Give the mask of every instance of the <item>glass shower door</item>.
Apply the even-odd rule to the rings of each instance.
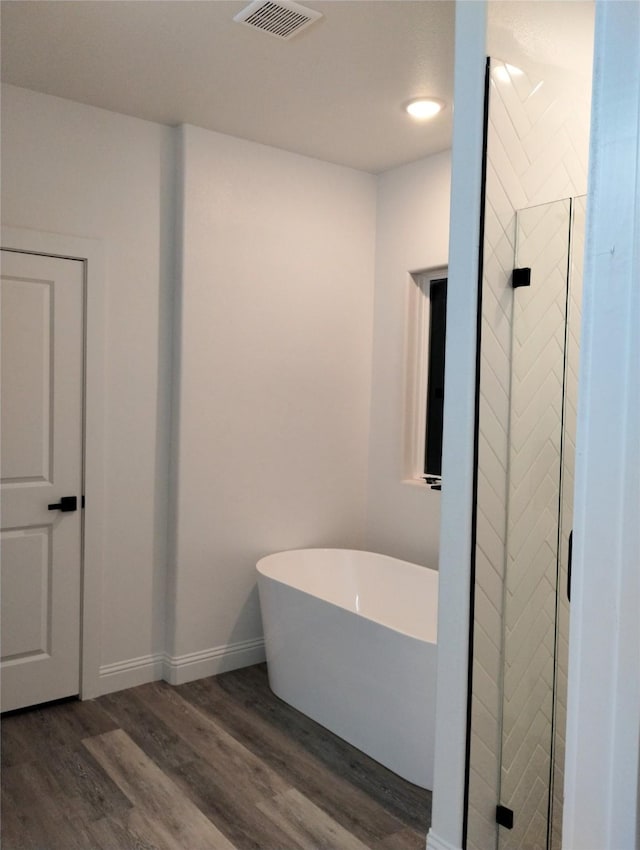
[[[573,455],[567,448],[574,438],[566,433],[570,418],[575,432],[575,396],[577,369],[577,335],[572,342],[568,316],[579,311],[569,296],[572,200],[564,200],[520,211],[517,217],[516,266],[531,268],[530,285],[515,289],[513,301],[509,450],[509,468],[503,649],[503,689],[500,803],[514,812],[513,829],[500,829],[499,850],[544,850],[559,847],[562,807],[568,608],[566,597],[566,556],[572,513]],[[569,373],[573,370],[574,385],[569,391]]]
[[[582,304],[584,242],[586,218],[586,197],[582,196],[572,199],[571,211],[569,282],[567,309],[563,435],[560,500],[559,533],[560,548],[559,555],[556,633],[556,681],[554,691],[554,710],[549,849],[561,850],[564,776],[569,624],[569,573],[570,539],[573,523],[573,508],[579,353]]]

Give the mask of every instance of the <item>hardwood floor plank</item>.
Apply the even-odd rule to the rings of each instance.
[[[387,837],[376,844],[372,846],[371,850],[424,850],[426,837],[422,834],[412,829],[406,829]]]
[[[351,833],[341,826],[307,798],[295,789],[291,789],[271,799],[257,803],[257,807],[305,850],[371,850]]]
[[[3,769],[2,832],[2,850],[70,850],[87,850],[91,845],[83,825],[74,825],[69,820],[62,796],[57,794],[48,777],[38,767],[28,762]]]
[[[180,821],[171,819],[167,820],[161,820],[138,808],[134,808],[127,819],[127,826],[130,833],[135,836],[144,836],[144,840],[150,843],[159,850],[184,850],[193,848],[215,850],[222,845],[218,843],[207,834],[208,828],[205,824],[190,824],[185,827],[181,825],[182,819],[191,817],[187,811],[180,816]]]
[[[289,783],[317,802],[332,817],[367,844],[397,832],[408,826],[426,835],[430,821],[431,794],[407,783],[365,755],[281,701],[269,690],[265,667],[262,665],[193,682],[175,689],[186,699],[196,704],[213,717],[257,756],[272,765]]]
[[[430,794],[412,786],[278,699],[269,689],[264,664],[175,687],[159,681],[83,703],[74,700],[2,717],[3,769],[1,775],[3,817],[0,838],[2,850],[343,850],[423,850],[429,822]]]
[[[70,747],[57,747],[54,753],[55,758],[43,765],[41,769],[49,776],[52,784],[56,789],[56,794],[68,817],[84,821],[91,821],[119,814],[126,814],[131,807],[131,803],[81,743]]]
[[[378,802],[403,821],[418,829],[427,828],[430,823],[431,803],[431,793],[408,782],[335,735],[318,735],[319,725],[275,696],[269,687],[266,663],[248,668],[244,671],[233,671],[216,677],[215,683],[237,702],[249,704],[255,713],[286,734],[296,739],[313,757],[327,766],[331,771],[339,774],[348,771],[349,781]]]
[[[151,840],[149,836],[135,831],[135,816],[133,826],[129,822],[128,816],[124,821],[116,817],[106,817],[88,824],[87,830],[91,839],[91,850],[161,850],[159,844]]]
[[[148,702],[140,698],[148,689],[147,684],[133,688],[104,696],[99,699],[101,708],[112,718],[118,728],[123,729],[152,760],[163,767],[177,766],[192,761],[194,757],[194,750],[155,713],[149,713]],[[165,683],[156,683],[160,686],[152,692],[160,700],[164,699],[164,693],[171,690],[171,686]]]
[[[137,816],[144,817],[145,821],[143,825],[154,840],[164,841],[168,850],[236,850],[233,846],[214,824],[202,813],[166,775],[121,729],[84,740],[84,745],[107,772],[135,807],[129,818]]]
[[[0,845],[7,850],[38,850],[35,837],[28,821],[11,799],[3,791],[1,803],[1,812],[2,840]],[[12,767],[3,769],[7,771],[13,771]]]
[[[220,783],[233,788],[236,795],[249,803],[281,793],[291,787],[278,774],[228,732],[210,715],[185,700],[169,686],[140,690],[140,698],[149,712],[163,722],[192,748],[192,758],[198,756],[216,767]]]
[[[33,708],[3,716],[0,726],[2,766],[6,766],[45,758],[58,748],[78,743],[85,737],[91,737],[117,728],[117,723],[102,709],[97,701],[93,700],[82,701],[74,700],[67,702]]]
[[[123,823],[116,823],[111,819],[106,828],[104,822],[95,822],[91,831],[93,841],[100,842],[95,844],[95,850],[176,850],[177,844],[170,831],[157,821],[146,816],[140,809],[132,808]],[[188,846],[184,846],[182,850],[188,850]]]
[[[303,848],[263,813],[237,793],[233,782],[226,782],[221,784],[214,768],[207,763],[198,761],[175,769],[171,774],[172,779],[209,819],[213,821],[225,834],[238,850],[303,850]]]
[[[152,821],[136,808],[132,808],[124,818],[105,818],[88,825],[87,830],[90,836],[91,850],[175,850],[176,845],[175,840],[167,831]],[[182,850],[190,850],[187,846]]]
[[[138,687],[100,698],[101,705],[149,757],[153,759],[209,819],[214,822],[239,850],[279,850],[286,845],[287,837],[269,820],[246,802],[272,795],[288,787],[276,774],[233,738],[201,710],[186,702],[167,683],[159,682]]]

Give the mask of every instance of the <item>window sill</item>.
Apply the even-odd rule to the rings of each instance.
[[[426,491],[432,490],[430,491],[438,492],[441,487],[441,479],[436,479],[436,476],[430,477],[434,479],[433,483],[429,483],[422,478],[415,478],[403,479],[401,483]]]

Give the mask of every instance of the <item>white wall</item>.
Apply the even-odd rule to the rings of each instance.
[[[407,301],[412,272],[446,265],[449,239],[448,215],[450,188],[450,152],[445,152],[382,174],[378,177],[375,288],[375,305],[367,510],[366,548],[437,568],[440,518],[440,493],[432,490],[422,483],[407,483],[405,464],[405,446]]]
[[[180,372],[175,398],[175,440],[176,537],[171,579],[176,602],[174,629],[169,642],[175,682],[221,669],[221,663],[253,660],[261,632],[254,566],[260,556],[279,550],[309,546],[362,547],[364,530],[372,326],[375,223],[375,179],[370,175],[193,127],[182,128],[183,218],[181,262],[181,313],[178,341]]]
[[[104,540],[102,590],[101,665],[133,658],[147,658],[162,649],[166,520],[168,352],[166,342],[166,291],[171,267],[168,236],[172,203],[170,182],[172,131],[165,127],[9,86],[2,86],[2,220],[5,225],[102,239],[106,266],[104,326],[106,335],[105,416]]]
[[[2,211],[4,225],[95,238],[103,243],[105,259],[105,423],[102,607],[100,688],[105,691],[157,677],[161,668],[172,682],[261,658],[262,646],[254,567],[257,557],[279,549],[319,545],[373,548],[436,566],[440,494],[401,483],[404,345],[408,272],[445,263],[450,158],[444,153],[377,177],[192,127],[173,129],[10,86],[3,86]],[[373,345],[377,201],[379,205],[376,341]],[[371,484],[367,486],[370,414],[374,428]],[[371,400],[372,352],[375,347],[376,394]],[[169,434],[172,428],[175,450],[170,471]],[[178,336],[171,350],[173,318]]]
[[[634,850],[640,843],[639,761],[640,757],[640,524],[640,261],[640,2],[597,3],[593,114],[583,308],[583,330],[576,452],[576,481],[572,585],[564,833],[564,846],[568,850]]]
[[[427,840],[428,850],[459,850],[462,846],[465,793],[465,768],[467,733],[467,691],[470,573],[473,506],[474,431],[476,384],[476,341],[480,214],[482,195],[482,151],[485,49],[486,3],[475,0],[457,1],[456,11],[454,99],[456,104],[453,134],[446,356],[443,458],[443,480],[449,483],[442,490],[441,534],[439,568],[438,649],[435,758],[432,821]]]

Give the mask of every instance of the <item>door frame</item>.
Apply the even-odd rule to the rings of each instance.
[[[1,249],[82,261],[84,265],[84,369],[83,404],[84,421],[82,454],[83,474],[83,491],[86,500],[82,526],[80,638],[80,699],[89,699],[99,696],[99,677],[101,634],[101,590],[104,546],[102,525],[105,475],[104,405],[105,271],[103,246],[100,240],[12,227],[1,227]]]

